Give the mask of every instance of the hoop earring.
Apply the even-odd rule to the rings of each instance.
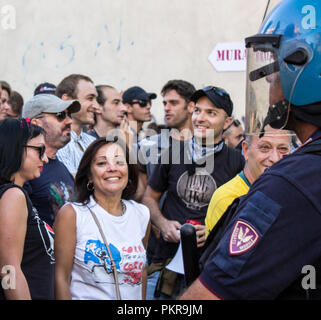
[[[94,186],[92,182],[91,184],[88,180],[87,186],[87,190],[91,192],[94,190]]]

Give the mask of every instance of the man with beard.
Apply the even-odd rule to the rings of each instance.
[[[117,128],[122,122],[125,118],[125,116],[127,109],[123,104],[121,95],[114,87],[107,85],[100,85],[95,87],[98,95],[96,100],[102,109],[101,113],[96,113],[96,122],[92,130],[88,131],[87,133],[92,136],[96,138],[102,137],[106,137],[108,132],[113,129]]]
[[[70,141],[71,123],[71,114],[78,112],[80,109],[80,103],[75,100],[64,101],[52,94],[41,94],[35,96],[23,106],[22,117],[31,119],[31,122],[43,128],[44,132],[46,152],[49,161],[44,165],[41,176],[26,183],[24,186],[28,192],[31,200],[38,211],[40,217],[51,226],[53,225],[56,213],[65,202],[73,200],[74,190],[74,181],[72,176],[64,164],[57,159],[56,155],[58,150],[65,146]]]
[[[138,159],[140,164],[139,183],[136,195],[136,200],[141,200],[147,187],[147,180],[158,162],[158,158],[162,152],[169,148],[173,140],[183,147],[185,140],[189,139],[192,135],[192,128],[191,117],[195,103],[191,101],[191,97],[196,90],[194,85],[184,80],[178,80],[169,80],[163,87],[161,91],[163,102],[165,117],[166,129],[161,130],[161,134],[153,135],[140,141],[139,146],[139,155]],[[160,236],[160,232],[153,224],[149,239],[147,255],[149,263],[152,258],[156,244]],[[150,299],[154,292],[150,292],[149,287],[147,290],[147,298]],[[160,201],[160,209],[166,196],[165,191]]]
[[[191,97],[196,90],[193,84],[183,80],[169,80],[162,88],[161,93],[163,100],[165,118],[165,122],[168,129],[162,130],[160,134],[143,139],[139,144],[139,156],[140,170],[139,179],[140,181],[139,188],[136,194],[137,199],[141,199],[147,186],[147,179],[151,174],[155,166],[158,162],[159,155],[171,145],[173,139],[179,141],[183,144],[185,140],[191,139],[193,129],[192,126],[191,118],[194,106],[194,102],[190,100]]]
[[[149,290],[154,291],[154,298],[167,299],[175,299],[184,286],[184,279],[182,275],[172,272],[167,272],[165,267],[174,256],[179,246],[181,226],[187,222],[198,223],[195,225],[198,248],[204,244],[205,238],[205,227],[204,222],[208,205],[212,195],[217,188],[232,178],[243,169],[243,159],[239,152],[226,146],[222,137],[222,133],[232,121],[233,104],[228,93],[223,89],[212,86],[195,91],[190,99],[195,104],[192,115],[193,137],[185,142],[184,148],[180,148],[178,143],[173,140],[171,146],[159,158],[159,162],[155,167],[149,179],[142,203],[149,207],[151,214],[151,222],[161,231],[161,237],[157,243],[149,270]],[[168,191],[162,210],[159,205],[159,201],[164,191]]]

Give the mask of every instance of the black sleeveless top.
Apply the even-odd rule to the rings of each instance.
[[[22,188],[12,183],[0,186],[0,199],[4,192],[11,188],[18,188],[25,194],[28,210],[27,227],[23,255],[21,263],[21,269],[27,281],[32,299],[37,300],[49,300],[54,299],[54,247],[54,233],[50,226],[40,219],[37,211],[33,206],[26,191]],[[0,284],[0,300],[5,300],[5,295],[2,287]]]

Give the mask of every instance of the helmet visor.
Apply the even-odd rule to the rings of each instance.
[[[269,49],[265,45],[257,44],[247,48],[247,77],[246,100],[246,122],[245,126],[246,134],[251,135],[259,135],[264,134],[264,129],[267,124],[276,129],[283,129],[287,122],[288,116],[288,104],[283,93],[280,78],[280,70],[278,56],[271,45]]]

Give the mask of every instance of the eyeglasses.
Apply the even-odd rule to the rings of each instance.
[[[45,152],[45,148],[44,144],[43,146],[36,146],[28,145],[24,145],[24,147],[29,148],[31,148],[37,150],[39,152],[39,156],[40,160],[42,160],[44,156]]]
[[[226,90],[225,90],[221,88],[212,86],[209,86],[203,89],[204,92],[214,91],[217,94],[223,97],[224,96],[229,96],[229,95]]]
[[[152,104],[151,100],[136,100],[138,101],[133,101],[130,103],[131,105],[135,104],[139,104],[141,108],[142,107],[146,107],[148,103],[149,104],[152,105]]]

